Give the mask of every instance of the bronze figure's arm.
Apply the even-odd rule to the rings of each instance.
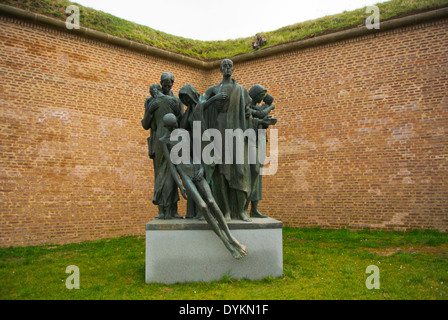
[[[181,182],[177,172],[176,167],[171,161],[169,151],[166,142],[165,143],[166,136],[165,136],[160,139],[160,142],[162,145],[163,154],[169,164],[170,168],[170,171],[176,183],[180,190],[183,197],[183,198],[187,200],[186,190],[185,189]]]

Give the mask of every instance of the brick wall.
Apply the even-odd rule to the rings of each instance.
[[[259,205],[264,212],[297,227],[306,226],[359,229],[366,228],[388,230],[433,229],[448,231],[448,20],[442,20],[344,41],[240,64],[236,66],[235,77],[248,88],[256,83],[263,84],[276,98],[276,109],[272,112],[279,120],[277,125],[279,140],[279,167],[278,174],[264,178],[264,199]]]
[[[152,202],[152,187],[153,183],[152,162],[148,159],[146,137],[150,134],[142,128],[140,121],[144,113],[144,102],[149,93],[149,84],[160,82],[160,75],[167,70],[176,76],[173,90],[177,92],[185,82],[191,83],[203,91],[203,71],[173,63],[51,29],[1,17],[0,24],[0,157],[2,169],[0,173],[0,245],[19,245],[72,242],[98,238],[143,233],[145,224],[158,212]]]
[[[357,229],[367,227],[384,230],[435,229],[447,231],[448,225],[446,176],[448,168],[447,114],[448,110],[448,20],[432,22],[236,64],[234,78],[248,89],[255,83],[263,84],[276,98],[273,114],[278,119],[279,165],[276,175],[264,177],[264,199],[260,204],[261,211],[292,226],[315,226]],[[151,203],[153,179],[152,163],[147,156],[146,138],[149,134],[140,125],[149,85],[158,82],[163,71],[171,71],[176,77],[174,88],[175,93],[186,83],[193,84],[200,93],[221,80],[219,69],[202,70],[80,37],[63,31],[0,16],[0,211],[0,246],[74,242],[132,234],[143,234],[145,224],[157,214],[157,208]],[[180,212],[185,215],[185,201],[180,201]]]

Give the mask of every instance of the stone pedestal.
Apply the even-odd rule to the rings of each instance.
[[[206,222],[193,219],[154,220],[146,224],[146,258],[145,275],[146,283],[163,283],[167,284],[188,282],[221,280],[223,276],[227,275],[235,279],[245,279],[255,280],[264,278],[268,276],[279,277],[283,276],[282,233],[283,222],[270,218],[253,218],[251,223],[235,220],[228,222],[229,228],[236,239],[248,248],[248,255],[242,259],[238,260],[234,259],[223,243]]]

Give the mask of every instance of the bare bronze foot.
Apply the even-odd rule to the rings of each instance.
[[[244,256],[246,256],[248,252],[247,247],[239,243],[236,239],[232,239],[231,242],[231,243],[237,250],[238,251]]]
[[[238,260],[244,258],[247,254],[247,249],[243,246],[239,247],[241,246],[232,245],[233,248],[231,252],[233,257]]]
[[[240,214],[241,221],[242,220],[246,222],[250,222],[252,221],[247,214],[247,211],[245,211],[241,213]]]

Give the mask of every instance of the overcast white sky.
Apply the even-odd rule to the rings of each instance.
[[[166,33],[191,39],[204,40],[223,40],[254,36],[257,33],[270,31],[299,22],[311,20],[328,15],[336,14],[361,8],[385,1],[386,0],[219,0],[157,0],[71,0],[81,5],[106,12],[118,17],[141,24]],[[79,20],[82,26],[82,15]]]

